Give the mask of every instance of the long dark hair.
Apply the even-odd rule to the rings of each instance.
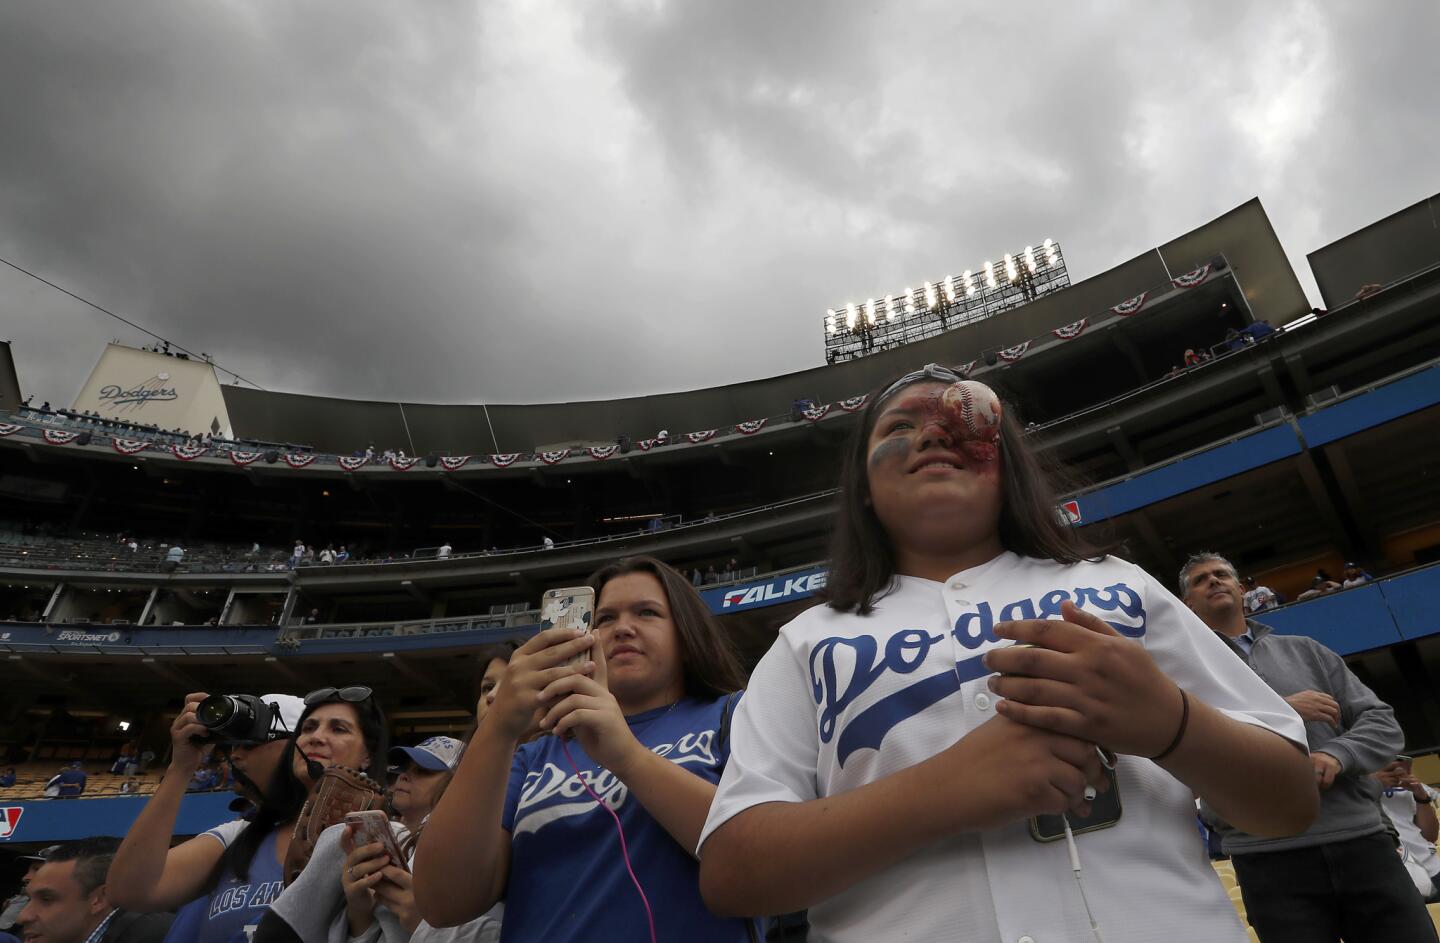
[[[370,755],[370,765],[363,771],[381,785],[385,783],[388,736],[385,717],[373,695],[362,702],[345,702],[336,697],[311,704],[305,707],[285,748],[271,781],[264,789],[261,805],[249,822],[225,851],[207,883],[207,892],[213,891],[227,872],[247,881],[254,858],[265,838],[280,825],[297,818],[310,791],[293,773],[297,737],[307,718],[320,706],[331,703],[348,703],[355,711],[363,738]]]
[[[720,629],[714,617],[689,580],[662,561],[647,555],[636,555],[619,559],[592,574],[586,582],[596,591],[597,603],[605,584],[616,578],[635,573],[649,573],[661,583],[676,631],[683,672],[684,693],[692,697],[719,697],[741,689],[745,682],[745,673],[729,635]]]
[[[868,615],[877,601],[894,588],[896,573],[896,549],[869,502],[868,441],[884,404],[879,397],[900,375],[883,382],[872,395],[849,439],[842,466],[830,552],[830,570],[822,597],[836,611]],[[1103,557],[1106,551],[1089,544],[1059,518],[1057,486],[1073,484],[1061,469],[1032,451],[1008,401],[1002,412],[1000,443],[1003,498],[998,526],[1000,544],[1018,555],[1069,564]]]
[[[293,820],[299,815],[309,791],[293,773],[294,743],[293,738],[287,741],[269,783],[256,785],[261,791],[261,802],[247,824],[225,850],[206,883],[206,894],[213,892],[226,874],[232,874],[242,880],[249,880],[251,864],[265,838],[281,824]]]

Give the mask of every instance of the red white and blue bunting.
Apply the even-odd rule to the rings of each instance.
[[[405,471],[415,466],[421,460],[417,457],[393,457],[390,462],[391,467],[399,471]]]
[[[868,393],[861,395],[840,400],[837,405],[846,412],[853,413],[863,408],[868,400]]]
[[[977,364],[976,359],[968,362],[960,364],[956,364],[954,367],[955,372],[963,378],[968,378],[974,370]]]
[[[10,436],[22,430],[23,426],[16,424],[0,423],[0,436]]]
[[[649,439],[635,440],[634,445],[642,451],[647,452],[658,444],[658,438],[647,438]]]
[[[302,453],[286,453],[283,457],[286,464],[293,468],[300,468],[307,467],[315,461],[317,457],[313,452],[308,454]]]
[[[749,420],[740,422],[734,426],[735,431],[743,435],[752,435],[757,433],[767,424],[767,419],[763,418],[756,420]]]
[[[1146,291],[1114,306],[1110,309],[1116,314],[1122,316],[1130,316],[1138,312],[1144,305],[1150,292]]]
[[[543,463],[547,465],[553,465],[563,461],[569,457],[572,451],[569,448],[557,450],[539,452],[538,456]]]
[[[698,444],[709,440],[717,436],[718,430],[713,429],[701,431],[685,433],[685,437],[691,444]]]
[[[996,352],[999,359],[1008,363],[1018,361],[1027,352],[1031,342],[1026,341],[1008,348],[1002,349]]]
[[[137,440],[125,438],[113,438],[112,444],[116,452],[123,455],[131,455],[136,454],[148,448],[149,443],[143,440]]]
[[[1200,284],[1206,279],[1212,266],[1207,264],[1193,271],[1172,279],[1172,284],[1178,289],[1188,289]]]
[[[497,467],[502,468],[508,467],[513,464],[520,458],[522,453],[502,453],[489,455],[490,462]]]
[[[822,405],[806,408],[801,411],[802,416],[808,421],[812,422],[816,422],[824,418],[831,410],[833,404],[826,404]]]
[[[1088,318],[1081,318],[1081,319],[1068,325],[1052,330],[1052,334],[1056,337],[1062,340],[1071,340],[1080,335],[1088,326]]]
[[[43,431],[43,438],[47,443],[55,445],[63,445],[71,442],[78,437],[79,433],[59,430],[48,429]]]
[[[229,452],[230,461],[237,466],[244,467],[254,463],[263,457],[263,452],[259,451],[233,450]]]
[[[616,455],[619,451],[619,444],[613,444],[608,446],[598,447],[588,447],[586,450],[592,459],[599,461],[604,461]]]
[[[189,445],[174,445],[170,447],[171,453],[176,457],[184,461],[192,461],[201,457],[209,451],[205,446]]]
[[[338,465],[344,470],[352,472],[357,470],[363,467],[369,463],[369,457],[362,455],[360,456],[337,456],[336,460]]]
[[[440,465],[447,471],[455,471],[465,466],[471,459],[470,455],[462,456],[442,456],[439,460]]]

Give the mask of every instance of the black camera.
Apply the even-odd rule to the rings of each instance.
[[[289,732],[274,729],[277,711],[272,705],[253,695],[211,695],[200,702],[196,709],[196,720],[210,731],[203,739],[208,742],[263,744],[289,737]]]

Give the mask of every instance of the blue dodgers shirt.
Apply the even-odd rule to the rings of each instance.
[[[650,934],[643,906],[627,872],[613,819],[587,794],[554,735],[521,746],[513,760],[502,823],[511,836],[511,860],[501,941],[546,941],[647,940]],[[705,907],[698,889],[698,861],[652,818],[616,776],[594,763],[576,740],[567,745],[586,782],[617,814],[624,829],[630,860],[653,910],[658,940],[746,941],[745,921],[715,917]],[[726,697],[712,700],[682,699],[673,705],[626,718],[632,732],[643,745],[713,784],[718,782],[729,752],[716,746]]]
[[[284,889],[282,866],[277,857],[277,830],[272,830],[261,842],[250,865],[248,878],[242,879],[228,870],[208,899],[208,906],[195,937],[196,943],[246,943],[271,903]],[[246,824],[242,821],[226,823],[204,834],[220,840],[227,848]]]

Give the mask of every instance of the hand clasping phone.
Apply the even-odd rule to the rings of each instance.
[[[595,594],[589,585],[548,590],[543,594],[541,610],[541,629],[560,628],[574,628],[589,632],[592,628]],[[591,658],[588,649],[566,663],[572,666],[582,665]]]
[[[394,865],[408,872],[408,863],[395,840],[389,818],[381,809],[346,813],[345,823],[353,828],[354,847],[380,842]]]
[[[1064,820],[1068,818],[1073,833],[1077,835],[1110,827],[1118,823],[1122,813],[1122,807],[1115,770],[1106,768],[1104,772],[1109,783],[1109,790],[1099,793],[1091,803],[1090,815],[1082,817],[1073,813],[1040,815],[1031,817],[1029,823],[1032,838],[1039,842],[1052,842],[1065,838]]]

